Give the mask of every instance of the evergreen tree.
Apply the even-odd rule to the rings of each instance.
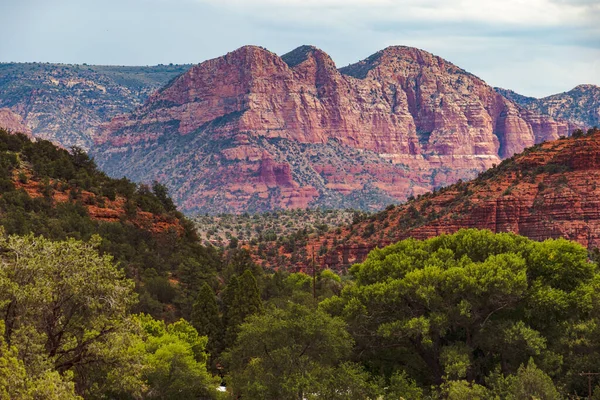
[[[215,295],[211,287],[206,283],[204,283],[193,306],[191,317],[191,323],[201,336],[208,336],[208,342],[207,349],[212,357],[218,352],[221,333],[221,320],[219,315],[219,311]]]
[[[225,307],[225,343],[226,347],[232,346],[235,342],[240,326],[248,316],[262,312],[262,302],[256,279],[250,270],[245,270],[243,274],[239,277],[233,276],[229,283],[223,299]]]
[[[259,313],[262,311],[262,302],[260,293],[257,282],[253,274],[250,270],[246,270],[241,276],[239,280],[238,295],[238,300],[240,308],[240,313],[242,317],[242,322],[247,316]]]

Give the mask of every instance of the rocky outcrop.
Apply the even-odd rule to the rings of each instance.
[[[100,124],[108,121],[115,116],[132,110],[143,103],[152,92],[164,85],[174,77],[186,71],[190,66],[178,65],[143,67],[98,66],[37,63],[0,63],[0,107],[9,108],[23,118],[24,122],[31,130],[33,136],[49,140],[65,148],[76,145],[87,150],[93,142],[93,138]]]
[[[31,131],[24,123],[22,118],[18,115],[13,112],[9,109],[5,108],[0,108],[0,127],[11,132],[19,132],[31,136]]]
[[[100,166],[111,175],[125,175],[140,182],[159,179],[170,187],[174,199],[188,212],[226,212],[262,211],[280,207],[305,206],[347,206],[378,209],[391,201],[403,201],[409,197],[463,179],[469,178],[533,144],[568,134],[568,124],[526,112],[479,79],[445,60],[419,49],[399,46],[387,48],[358,63],[338,70],[329,56],[317,48],[303,46],[281,57],[262,48],[246,46],[224,56],[197,65],[151,96],[145,104],[129,114],[117,117],[103,127],[92,152]]]
[[[588,84],[578,86],[567,92],[561,93],[538,99],[530,97],[523,96],[509,90],[499,88],[495,88],[496,91],[517,104],[536,115],[542,115],[556,119],[560,119],[569,123],[569,127],[571,131],[578,128],[585,129],[595,126],[600,126],[600,87],[596,85]]]
[[[120,196],[112,200],[85,190],[80,190],[76,196],[79,197],[81,206],[85,208],[91,220],[102,222],[118,223],[127,220],[137,227],[152,233],[163,233],[171,231],[175,232],[179,235],[183,235],[184,228],[179,219],[173,218],[167,215],[161,215],[137,209],[134,218],[126,216],[126,199]],[[45,185],[44,180],[34,174],[28,169],[13,171],[12,181],[16,189],[25,191],[30,198],[37,199],[45,197],[41,188]],[[52,191],[49,199],[51,204],[55,205],[73,202],[73,195],[72,191],[77,189],[66,184],[62,186],[59,181],[46,178],[51,186],[61,186],[61,191]],[[20,174],[24,174],[28,179],[24,182],[18,178]]]
[[[584,137],[563,139],[544,143],[528,149],[520,155],[508,159],[498,166],[483,173],[476,179],[467,183],[459,183],[436,192],[427,194],[398,207],[392,207],[363,221],[337,231],[333,231],[310,242],[308,248],[317,248],[325,244],[329,249],[319,260],[321,264],[334,268],[342,268],[364,260],[370,250],[407,238],[424,239],[446,233],[452,233],[462,228],[488,229],[494,232],[513,232],[539,241],[551,238],[564,238],[575,241],[590,249],[600,248],[600,184],[600,129]]]

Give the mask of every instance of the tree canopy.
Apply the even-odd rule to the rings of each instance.
[[[581,391],[581,380],[573,379],[575,372],[598,361],[599,276],[597,265],[588,261],[586,248],[562,239],[537,242],[509,233],[494,234],[488,231],[462,230],[452,235],[444,235],[424,241],[408,239],[382,249],[372,251],[364,263],[356,265],[350,270],[356,284],[345,288],[341,295],[322,302],[322,307],[332,313],[344,317],[357,344],[355,351],[369,368],[391,374],[396,371],[405,371],[422,386],[440,385],[450,380],[464,380],[482,385],[497,368],[505,375],[515,374],[531,357],[539,367],[559,382]]]

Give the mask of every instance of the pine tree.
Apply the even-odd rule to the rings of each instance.
[[[211,287],[205,282],[199,292],[191,313],[191,323],[201,336],[208,336],[208,342],[207,349],[213,357],[218,351],[220,343],[222,329],[220,316],[215,294]]]
[[[262,301],[256,278],[250,270],[246,270],[241,276],[239,280],[239,287],[240,305],[242,317],[242,322],[247,316],[259,313],[262,311]]]
[[[225,307],[225,343],[226,347],[232,346],[235,342],[240,326],[248,316],[262,312],[262,301],[256,280],[253,274],[250,270],[245,270],[243,274],[239,277],[233,276],[229,283],[224,295],[223,299]]]

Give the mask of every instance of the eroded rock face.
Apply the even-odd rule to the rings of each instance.
[[[31,131],[25,124],[21,116],[13,112],[9,109],[5,108],[0,108],[0,127],[7,130],[11,132],[19,132],[31,136]]]
[[[507,89],[495,88],[496,91],[518,104],[522,107],[539,115],[545,115],[564,120],[569,122],[571,131],[578,128],[585,129],[595,126],[600,126],[600,86],[589,84],[582,84],[567,92],[561,93],[538,99],[530,97],[523,96]]]
[[[496,92],[483,81],[448,62],[425,51],[407,47],[390,47],[358,63],[338,70],[328,55],[312,46],[303,46],[281,57],[262,48],[246,46],[222,57],[199,64],[151,96],[147,102],[132,113],[115,118],[103,128],[93,152],[100,166],[111,174],[142,181],[159,179],[168,185],[174,198],[185,211],[216,212],[262,211],[280,207],[317,206],[380,208],[391,201],[399,201],[460,179],[466,179],[535,143],[556,138],[569,131],[565,124],[522,109]]]
[[[551,238],[564,238],[575,241],[590,249],[600,248],[600,155],[600,130],[581,138],[569,138],[544,143],[521,154],[482,174],[479,178],[467,183],[459,183],[433,194],[429,194],[407,204],[385,211],[371,219],[343,229],[340,233],[331,232],[309,243],[308,248],[328,243],[330,251],[318,260],[323,264],[333,268],[342,268],[364,260],[369,251],[409,237],[424,239],[447,233],[453,233],[462,228],[488,229],[494,232],[513,232],[539,241]]]

